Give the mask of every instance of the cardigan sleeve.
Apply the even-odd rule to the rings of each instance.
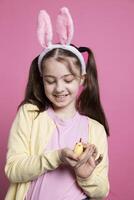
[[[103,126],[99,123],[94,120],[91,121],[94,123],[91,123],[90,132],[90,143],[95,144],[98,150],[98,154],[102,154],[103,155],[103,159],[100,164],[96,167],[92,174],[86,179],[83,179],[79,177],[77,177],[77,180],[78,184],[83,190],[91,199],[95,199],[100,200],[104,198],[108,195],[109,189],[108,170],[108,149],[107,138],[105,130]]]
[[[9,137],[8,144],[7,156],[5,168],[5,173],[9,180],[14,183],[25,182],[33,180],[47,171],[56,169],[61,163],[57,150],[52,151],[48,152],[44,152],[43,151],[41,155],[31,155],[30,152],[30,136],[33,120],[33,113],[35,112],[28,112],[27,106],[25,105],[20,107],[12,124]]]

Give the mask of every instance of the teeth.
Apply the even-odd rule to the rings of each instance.
[[[58,101],[63,101],[67,98],[65,97],[69,95],[68,94],[66,95],[55,95],[55,97],[57,100]]]
[[[54,95],[57,97],[64,97],[68,95],[66,95]]]

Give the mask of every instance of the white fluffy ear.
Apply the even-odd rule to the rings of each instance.
[[[39,13],[38,18],[38,22],[37,33],[38,39],[40,43],[43,48],[48,47],[50,44],[51,46],[53,34],[52,31],[52,25],[51,20],[48,14],[45,10],[41,10]]]
[[[57,18],[57,31],[59,38],[61,44],[70,44],[73,37],[74,29],[73,21],[68,9],[69,8],[64,7],[62,9],[61,7],[60,13]]]

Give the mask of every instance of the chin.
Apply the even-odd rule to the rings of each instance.
[[[59,103],[55,102],[52,102],[53,106],[53,107],[60,108],[66,108],[72,104],[72,102],[59,102],[61,103],[57,102]]]
[[[64,108],[68,106],[68,104],[65,104],[53,103],[53,106],[57,108]]]

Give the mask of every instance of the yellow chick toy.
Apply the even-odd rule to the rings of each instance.
[[[74,150],[74,154],[75,153],[79,156],[83,153],[84,149],[82,142],[82,141],[81,137],[79,142],[75,144]]]

